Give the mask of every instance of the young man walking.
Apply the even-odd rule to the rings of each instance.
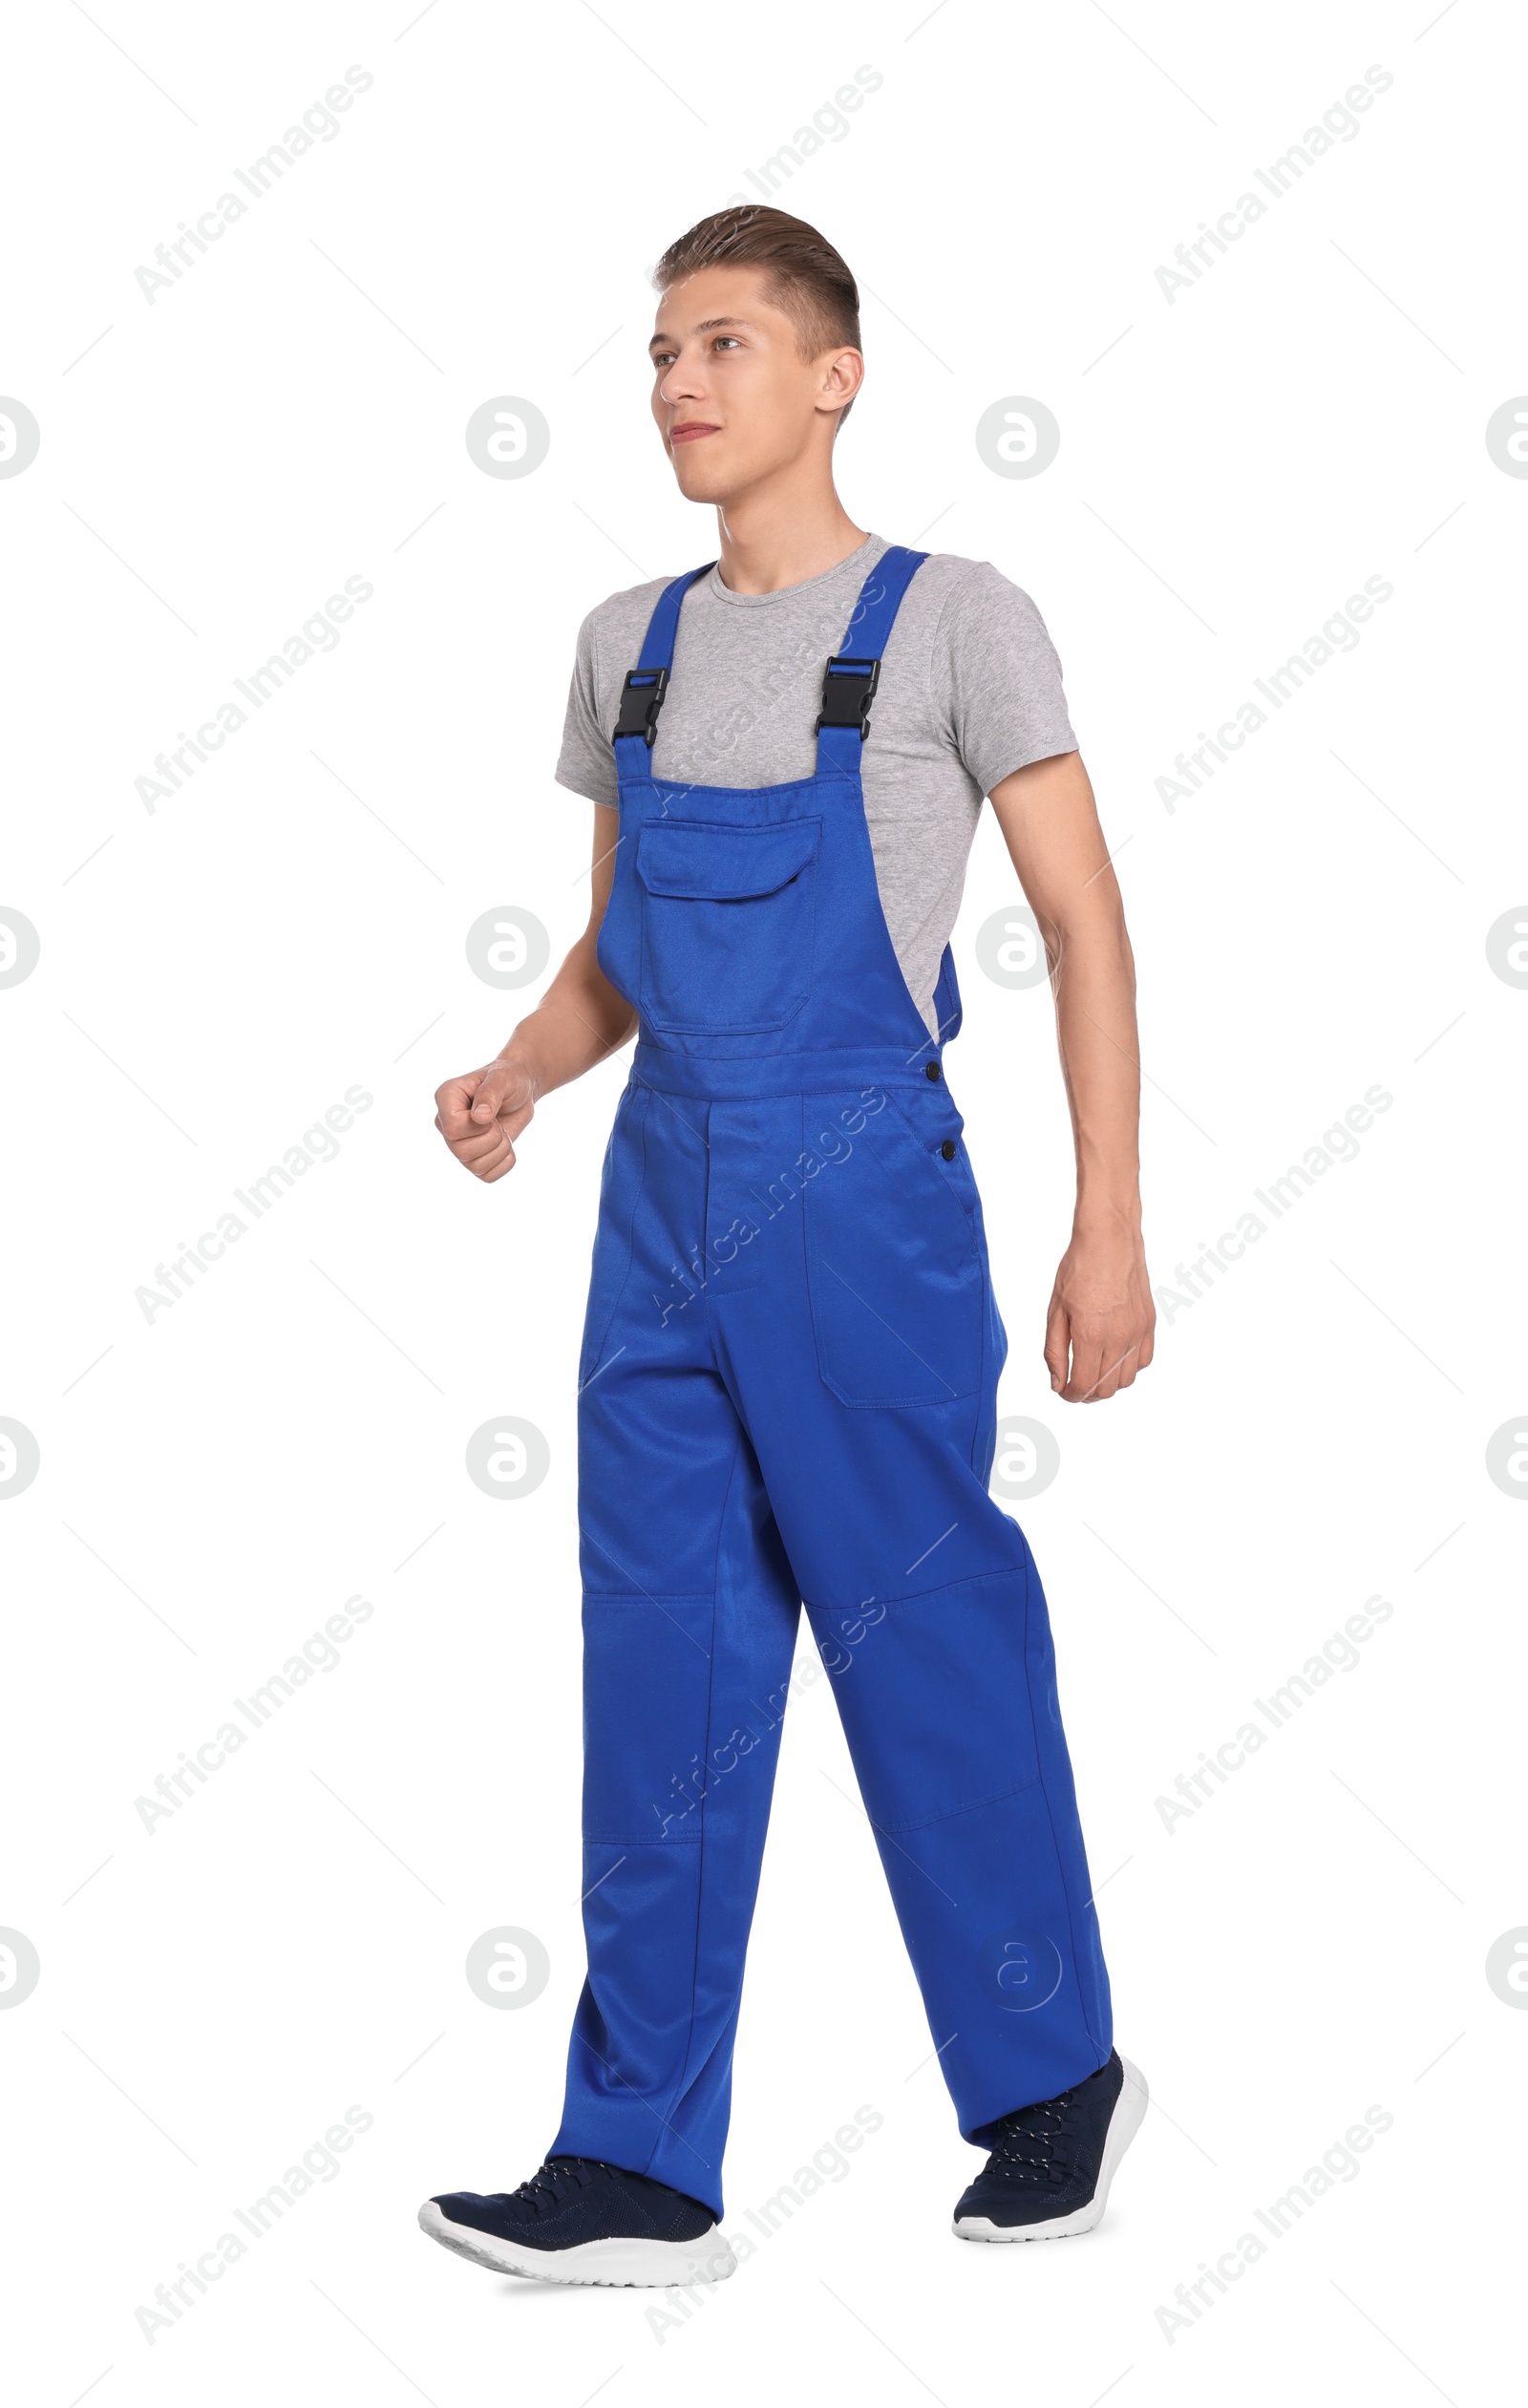
[[[545,994],[493,1062],[439,1088],[436,1126],[480,1180],[501,1178],[540,1099],[638,1036],[607,1151],[579,1379],[584,1657],[584,1987],[574,2020],[562,2126],[539,2173],[508,2194],[441,2193],[419,2215],[441,2243],[495,2269],[571,2283],[662,2285],[722,2278],[734,2265],[719,2224],[735,2021],[800,1609],[825,1661],[962,2136],[990,2154],[954,2211],[958,2236],[1001,2243],[1089,2230],[1145,2107],[1144,2084],[1113,2050],[1110,1998],[1059,1710],[1046,1601],[1023,1532],[987,1494],[1006,1337],[991,1292],[981,1207],[944,1060],[961,1015],[949,940],[982,797],[988,795],[1050,950],[1077,1161],[1077,1208],[1044,1342],[1053,1390],[1071,1402],[1107,1399],[1151,1359],[1153,1311],[1140,1235],[1133,968],[1119,900],[1044,624],[1030,601],[987,565],[890,545],[855,525],[834,489],[833,442],[863,378],[855,280],[818,233],[777,210],[736,208],[702,221],[659,264],[652,411],[682,493],[715,509],[720,557],[683,576],[613,595],[583,624],[557,778],[596,803],[590,923]]]

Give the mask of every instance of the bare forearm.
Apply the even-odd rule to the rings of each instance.
[[[1119,891],[1098,823],[1090,779],[1075,753],[1043,760],[1010,776],[992,791],[993,807],[1040,929],[1050,969],[1060,1055],[1074,1136],[1078,1221],[1138,1223],[1138,1051],[1135,1005],[1135,969]]]
[[[1133,958],[1122,914],[1100,898],[1099,906],[1075,924],[1056,929],[1057,959],[1054,974],[1058,1044],[1072,1125],[1076,1164],[1076,1225],[1080,1228],[1117,1225],[1138,1232],[1140,1222],[1138,1127],[1140,1087]]]
[[[579,1077],[627,1041],[638,1022],[628,1003],[605,980],[595,958],[593,938],[586,935],[574,947],[536,1010],[518,1024],[497,1059],[514,1063],[529,1076],[537,1097]]]
[[[598,936],[610,891],[618,836],[614,811],[596,804],[594,814],[590,916],[584,934],[570,950],[540,1005],[520,1023],[493,1062],[445,1081],[436,1091],[436,1125],[456,1158],[478,1179],[491,1184],[515,1165],[514,1142],[531,1120],[539,1098],[585,1073],[626,1042],[637,1027],[637,1014],[604,976],[597,958]]]
[[[1139,1076],[1134,962],[1117,885],[1097,819],[1091,784],[1079,756],[1072,753],[1027,765],[992,789],[993,806],[1047,948],[1056,1010],[1058,1043],[1075,1144],[1076,1200],[1071,1242],[1059,1268],[1048,1318],[1045,1353],[1053,1389],[1070,1401],[1099,1401],[1128,1386],[1152,1358],[1155,1314],[1142,1243],[1138,1149]]]

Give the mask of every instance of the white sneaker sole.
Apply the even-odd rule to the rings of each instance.
[[[1003,2227],[985,2217],[955,2218],[952,2230],[962,2239],[984,2243],[1018,2243],[1068,2237],[1093,2229],[1103,2217],[1114,2174],[1145,2117],[1149,2095],[1144,2078],[1129,2060],[1122,2059],[1124,2080],[1106,2136],[1102,2162],[1095,2193],[1087,2205],[1067,2216],[1029,2226]]]
[[[553,2251],[525,2247],[451,2221],[433,2199],[418,2210],[419,2227],[444,2247],[495,2272],[568,2285],[653,2288],[725,2280],[736,2270],[737,2262],[724,2234],[715,2227],[692,2243],[676,2243],[638,2238],[615,2238],[590,2242]]]

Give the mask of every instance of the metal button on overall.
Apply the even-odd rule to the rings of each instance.
[[[604,1178],[578,1405],[584,1649],[584,1915],[589,1967],[570,2039],[563,2120],[549,2153],[586,2156],[652,2176],[722,2211],[721,2175],[741,1981],[802,1606],[837,1701],[945,2081],[965,2134],[1088,2078],[1111,2053],[1110,1996],[1060,1718],[1046,1599],[1024,1533],[987,1493],[1005,1352],[969,1160],[946,1178],[958,1146],[926,1124],[954,1108],[927,1094],[943,1074],[889,937],[865,818],[860,761],[887,690],[923,666],[891,641],[901,598],[925,555],[893,546],[871,568],[824,678],[814,775],[772,787],[708,787],[656,775],[669,676],[687,675],[683,596],[704,568],[671,582],[656,604],[614,736],[621,827],[597,957],[639,1014],[640,1034]],[[946,948],[933,1002],[940,1052],[961,1024],[954,964]],[[874,2015],[881,1994],[848,1960],[823,1978]],[[1007,1972],[1018,1949],[1047,1971],[1045,1994],[1016,1995]]]

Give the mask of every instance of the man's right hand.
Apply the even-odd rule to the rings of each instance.
[[[436,1091],[436,1125],[453,1154],[479,1180],[492,1183],[516,1164],[514,1141],[530,1120],[537,1100],[603,1062],[637,1032],[637,1013],[628,1000],[608,983],[598,964],[597,940],[610,891],[619,839],[614,809],[594,805],[590,914],[586,927],[566,957],[541,1000],[514,1032],[499,1057],[482,1068],[445,1081]]]
[[[533,1117],[536,1085],[527,1068],[500,1058],[480,1069],[445,1081],[436,1092],[436,1124],[453,1155],[480,1180],[491,1183],[514,1166],[516,1158],[513,1142]]]

